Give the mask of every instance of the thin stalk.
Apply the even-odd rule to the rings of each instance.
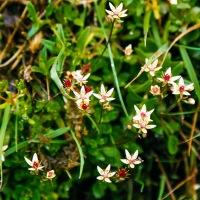
[[[98,125],[101,123],[103,111],[103,104],[102,104],[100,113],[100,117],[99,120]]]
[[[9,120],[10,106],[12,104],[8,104],[5,108],[3,116],[2,123],[0,131],[0,172],[1,176],[0,179],[0,189],[2,186],[3,180],[3,176],[2,161],[2,152],[3,154],[2,150],[4,139],[6,131],[7,125]]]
[[[16,153],[18,150],[18,117],[16,114],[15,121],[15,139]],[[18,112],[19,106],[19,102],[17,98],[16,105],[16,109]]]
[[[101,18],[98,8],[96,1],[94,1],[95,7],[97,14],[99,22],[100,22],[101,28],[103,30],[104,36],[108,45],[107,44],[110,59],[111,67],[115,83],[117,91],[121,105],[126,116],[129,122],[130,122],[130,119],[124,103],[121,93],[119,86],[118,80],[115,68],[115,66],[114,62],[111,48],[108,36],[107,35],[102,21]]]

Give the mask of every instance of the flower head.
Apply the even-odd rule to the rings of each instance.
[[[135,166],[135,164],[141,164],[139,163],[144,162],[139,158],[138,157],[138,150],[135,151],[134,154],[131,155],[127,149],[125,149],[126,159],[121,159],[122,162],[126,164],[129,164],[127,165],[131,168],[134,168]]]
[[[52,171],[48,171],[46,176],[47,177],[45,178],[52,179],[56,176],[54,172],[54,170],[50,170]]]
[[[154,96],[162,94],[160,92],[160,87],[157,85],[153,85],[155,86],[151,86],[150,93],[152,93]]]
[[[154,110],[155,109],[153,109],[149,111],[146,110],[146,105],[144,104],[141,109],[141,111],[135,104],[134,106],[136,113],[136,114],[133,118],[134,121],[138,121],[140,120],[144,121],[148,123],[148,122],[153,120],[150,119],[150,116]]]
[[[28,169],[32,171],[35,171],[36,174],[38,174],[38,170],[43,170],[41,169],[45,166],[41,166],[41,164],[39,162],[38,157],[36,153],[34,153],[32,160],[32,161],[28,159],[25,157],[24,157],[26,162],[32,167]]]
[[[128,175],[128,170],[126,168],[123,168],[119,169],[116,173],[116,175],[119,181],[122,181],[126,179],[127,177],[128,179],[129,173]]]
[[[194,84],[192,83],[188,85],[186,85],[185,86],[184,81],[182,77],[179,79],[179,83],[177,85],[174,81],[172,84],[173,86],[171,87],[172,93],[172,94],[179,95],[180,95],[181,100],[182,99],[184,95],[189,96],[190,94],[189,92],[193,90],[194,88]]]
[[[109,6],[111,10],[106,10],[105,8],[105,10],[109,15],[111,18],[115,19],[119,19],[123,17],[126,17],[127,15],[125,12],[128,10],[124,10],[123,12],[122,8],[123,10],[123,3],[120,3],[120,5],[116,7],[113,6],[112,3],[109,2]]]
[[[166,84],[171,84],[175,81],[179,79],[181,76],[172,76],[171,67],[169,67],[164,74],[162,78],[156,78],[161,82],[163,82],[163,86],[162,84],[163,88]]]
[[[109,178],[115,175],[116,172],[110,172],[110,169],[111,165],[109,164],[104,171],[103,169],[102,169],[98,166],[97,165],[97,169],[101,176],[98,176],[97,179],[100,180],[110,183],[111,183],[111,180]]]
[[[101,84],[101,89],[100,94],[97,94],[93,93],[94,96],[99,99],[101,103],[108,102],[114,100],[115,98],[110,97],[112,94],[114,90],[114,88],[113,88],[108,91],[106,91],[104,86],[105,85]]]
[[[158,59],[157,59],[152,63],[147,66],[141,68],[144,69],[145,72],[149,72],[150,75],[154,77],[155,76],[155,72],[160,70],[162,67],[157,67],[158,61]],[[146,64],[148,61],[147,57],[145,60]]]
[[[156,125],[151,125],[147,124],[150,122],[148,121],[147,121],[139,120],[140,121],[136,120],[134,121],[133,119],[133,125],[134,127],[139,129],[138,133],[142,133],[143,137],[146,137],[147,133],[147,129],[151,129],[156,127]]]
[[[89,81],[86,80],[89,78],[90,74],[91,73],[89,73],[84,76],[82,75],[81,70],[77,70],[73,72],[72,73],[72,74],[74,78],[81,87],[83,85],[81,84],[85,84]]]
[[[4,157],[3,153],[8,147],[8,145],[6,145],[2,147],[2,153],[1,160],[2,162],[5,161],[5,157]]]

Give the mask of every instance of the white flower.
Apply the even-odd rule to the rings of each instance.
[[[81,85],[79,86],[82,86],[82,84],[86,84],[88,82],[87,79],[89,78],[90,74],[91,73],[89,73],[84,76],[81,74],[81,70],[77,70],[73,72],[72,71],[72,75],[77,82],[77,83]]]
[[[125,55],[130,56],[133,51],[132,49],[132,45],[130,43],[125,49],[124,51]]]
[[[170,4],[177,5],[177,0],[169,0]]]
[[[153,121],[150,119],[150,116],[154,110],[155,109],[153,109],[149,111],[146,110],[146,106],[145,104],[143,105],[141,111],[135,104],[134,106],[136,113],[136,114],[133,118],[134,121],[138,121],[141,120],[146,122],[147,124],[149,121]]]
[[[111,165],[110,164],[105,168],[107,169],[103,170],[98,166],[97,165],[97,169],[101,176],[98,176],[97,179],[100,180],[110,183],[111,183],[111,180],[109,178],[115,175],[116,172],[110,172],[110,169]]]
[[[105,8],[105,10],[110,16],[116,19],[120,19],[121,17],[125,17],[128,15],[125,13],[127,10],[122,11],[123,7],[123,3],[120,3],[120,5],[116,7],[114,7],[109,1],[109,4],[111,11],[110,10],[106,10]]]
[[[24,157],[26,162],[32,167],[28,169],[32,171],[35,171],[36,174],[38,174],[38,170],[43,170],[41,169],[45,166],[41,166],[39,162],[38,157],[36,153],[34,153],[32,160],[32,161],[28,159],[25,157]]]
[[[149,64],[146,68],[146,66],[141,68],[144,69],[145,72],[149,72],[150,75],[154,77],[155,76],[155,72],[160,70],[162,67],[157,67],[158,61],[158,59],[156,59],[153,63]],[[147,57],[145,60],[146,64],[148,61]]]
[[[154,96],[159,95],[160,95],[160,87],[157,85],[153,85],[155,86],[151,86],[150,94],[151,92]]]
[[[175,82],[171,84],[173,85],[171,89],[172,90],[172,94],[178,95],[179,93],[181,99],[183,96],[184,95],[189,96],[190,94],[189,92],[193,90],[194,88],[194,84],[192,83],[188,85],[186,85],[185,86],[184,81],[182,77],[179,79],[179,83],[177,85]]]
[[[5,156],[4,158],[3,151],[5,151],[8,147],[8,145],[6,145],[2,147],[2,154],[1,158],[2,162],[5,161]]]
[[[162,84],[163,88],[168,82],[168,84],[172,84],[172,83],[177,80],[182,76],[174,76],[173,78],[171,71],[171,67],[169,67],[166,71],[162,78],[156,78],[161,82],[163,82],[163,86]]]
[[[89,101],[90,96],[93,94],[93,91],[87,92],[86,93],[85,88],[86,87],[82,86],[80,92],[79,93],[73,90],[74,95],[75,93],[76,102],[77,104],[83,101],[84,100]]]
[[[54,172],[54,170],[50,170],[52,171],[48,171],[46,177],[46,178],[51,179],[55,177],[56,176]]]
[[[99,101],[103,103],[107,101],[108,102],[114,100],[115,98],[110,97],[112,94],[114,90],[114,88],[113,88],[108,91],[106,91],[104,86],[105,85],[101,84],[101,89],[100,94],[97,94],[93,93],[93,95],[97,98],[101,100]]]
[[[133,165],[137,164],[141,164],[139,163],[144,162],[142,160],[138,158],[138,150],[136,150],[134,154],[131,155],[128,151],[128,150],[125,149],[126,159],[121,159],[122,162],[129,165],[130,168],[134,168],[135,166]]]
[[[92,89],[90,92],[86,92],[85,88],[86,87],[82,86],[80,91],[79,93],[73,90],[74,95],[75,93],[76,103],[79,109],[84,110],[86,110],[87,109],[89,105],[90,99],[89,99],[90,97],[93,93]]]
[[[139,131],[137,132],[144,134],[144,136],[147,132],[147,129],[151,129],[156,127],[156,125],[148,125],[149,122],[141,120],[137,121],[138,120],[134,121],[133,126],[139,129]]]

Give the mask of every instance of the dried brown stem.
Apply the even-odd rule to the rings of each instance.
[[[169,194],[167,196],[171,195],[172,200],[176,200],[176,198],[173,192],[174,192],[172,189],[171,185],[168,178],[163,166],[160,161],[157,155],[154,155],[156,159],[156,161],[158,164],[158,166],[160,170],[165,178],[167,187],[169,191]]]
[[[5,47],[1,53],[0,56],[0,63],[1,63],[7,50],[12,42],[13,39],[19,27],[20,23],[22,20],[26,15],[27,11],[27,7],[25,7],[21,16],[20,17],[20,18],[17,24],[16,25],[16,26],[11,35],[8,39],[8,40]]]
[[[196,112],[194,114],[193,121],[191,129],[190,137],[188,149],[188,156],[190,156],[191,147],[192,143],[192,139],[194,134],[195,129],[198,116],[198,111],[200,108],[200,103],[197,107]]]

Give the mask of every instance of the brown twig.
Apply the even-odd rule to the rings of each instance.
[[[27,12],[27,7],[25,7],[23,11],[22,15],[21,15],[19,20],[17,24],[16,22],[16,26],[11,35],[8,39],[8,40],[5,47],[4,48],[0,55],[0,64],[1,62],[2,61],[7,50],[10,46],[10,44],[11,44],[14,37],[19,27],[20,23],[25,16]]]
[[[188,156],[190,156],[191,147],[192,143],[192,139],[194,134],[195,129],[198,116],[198,111],[200,108],[200,104],[198,104],[196,111],[194,114],[193,121],[191,129],[190,137],[188,149]]]
[[[162,66],[170,49],[171,49],[176,42],[184,36],[192,31],[197,29],[200,28],[200,23],[197,23],[199,24],[194,24],[196,25],[192,26],[186,30],[176,37],[169,47],[165,53],[163,57],[163,59],[161,63],[161,67]]]
[[[175,188],[172,189],[174,190],[172,190],[165,196],[160,200],[162,200],[166,199],[169,195],[173,194],[174,192],[175,191],[183,185],[188,181],[194,177],[195,175],[195,171],[193,171],[191,175],[186,179],[178,184]]]
[[[174,192],[172,189],[171,185],[168,178],[163,166],[160,161],[157,155],[155,153],[154,155],[156,159],[155,159],[158,164],[158,166],[160,170],[165,178],[167,187],[169,191],[169,194],[167,196],[171,195],[172,200],[176,200],[176,198],[173,192]]]

